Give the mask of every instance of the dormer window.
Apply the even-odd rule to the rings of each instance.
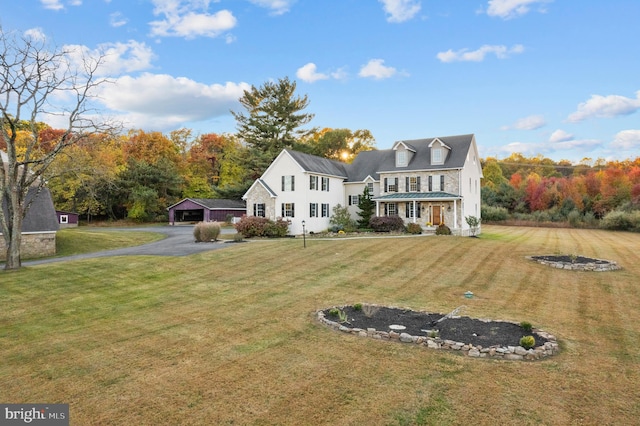
[[[442,148],[440,147],[434,147],[431,149],[432,159],[432,163],[435,164],[440,164],[443,162],[442,155]]]
[[[405,167],[408,165],[407,156],[407,152],[403,150],[396,152],[396,166],[399,167]]]

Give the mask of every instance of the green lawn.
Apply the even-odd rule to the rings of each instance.
[[[299,239],[255,241],[188,257],[113,257],[28,267],[16,273],[0,273],[0,401],[18,403],[36,402],[69,403],[73,425],[172,424],[347,424],[403,425],[424,424],[636,424],[640,414],[640,309],[640,234],[585,230],[485,226],[482,238],[440,237],[317,240],[308,238],[306,250]],[[404,344],[347,336],[316,324],[313,313],[320,308],[357,302],[385,304],[443,313],[466,304],[465,315],[518,322],[527,321],[558,336],[563,353],[544,361],[524,362],[481,360]],[[525,260],[526,255],[572,253],[617,261],[624,269],[615,272],[585,273],[557,270]],[[466,290],[474,291],[474,299],[463,298]]]

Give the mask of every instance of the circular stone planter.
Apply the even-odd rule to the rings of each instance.
[[[603,272],[617,270],[622,268],[616,262],[607,260],[591,258],[574,255],[540,255],[536,256],[527,256],[526,258],[544,265],[559,269],[578,271],[584,271]]]
[[[528,361],[539,360],[559,353],[559,346],[555,336],[539,329],[533,329],[525,334],[537,335],[536,341],[544,342],[538,346],[528,349],[515,345],[488,345],[450,340],[441,338],[436,329],[430,329],[418,330],[423,335],[408,334],[410,333],[392,330],[401,324],[389,324],[384,331],[369,327],[362,328],[346,322],[340,323],[327,318],[329,309],[316,311],[316,318],[322,324],[343,333],[380,340],[386,340],[416,344],[434,350],[445,350],[475,358],[483,358]],[[511,326],[520,326],[518,324],[484,319],[471,319],[467,317],[451,316],[450,320],[460,320],[475,321],[494,325],[503,324]],[[424,315],[428,317],[440,318],[444,315],[421,312],[417,312],[406,308],[382,307],[375,305],[369,305],[382,309],[396,309],[412,315]],[[342,306],[336,308],[343,310],[351,309],[351,306]]]

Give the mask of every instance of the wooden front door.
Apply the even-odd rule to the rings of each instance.
[[[432,206],[432,223],[435,227],[436,226],[440,225],[441,221],[441,207],[439,206]]]

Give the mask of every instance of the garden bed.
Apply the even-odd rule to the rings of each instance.
[[[516,360],[532,360],[544,358],[557,353],[559,348],[554,336],[541,330],[534,329],[529,330],[515,323],[415,311],[408,309],[370,305],[356,305],[331,308],[316,312],[319,321],[339,331],[360,336],[418,344],[434,349],[457,351],[472,357],[485,358],[498,358]],[[520,339],[524,336],[533,336],[536,344],[531,348],[525,348],[520,345]]]

